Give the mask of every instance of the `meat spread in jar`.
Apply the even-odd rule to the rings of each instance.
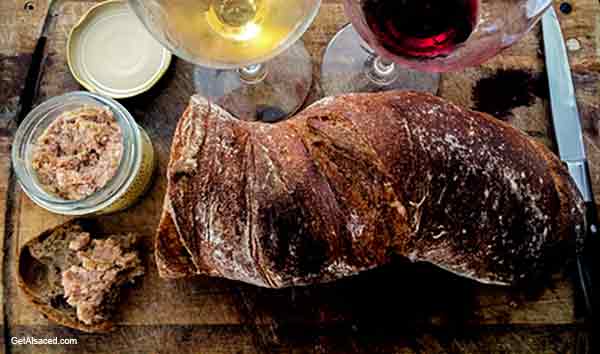
[[[32,148],[32,154],[31,163],[41,186],[47,192],[67,200],[82,200],[104,187],[117,173],[123,152],[122,131],[111,110],[106,107],[85,106],[80,109],[63,113],[54,120],[39,137]]]

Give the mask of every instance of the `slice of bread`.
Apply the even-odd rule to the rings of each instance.
[[[19,254],[17,268],[17,283],[29,302],[48,319],[64,326],[73,328],[86,332],[107,332],[113,327],[110,316],[117,304],[122,287],[144,273],[142,263],[135,249],[139,238],[134,234],[103,234],[93,232],[99,229],[93,220],[74,220],[44,232],[24,245]]]

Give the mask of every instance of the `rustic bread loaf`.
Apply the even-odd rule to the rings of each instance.
[[[92,220],[73,220],[43,233],[29,242],[21,249],[18,259],[17,282],[29,302],[47,318],[62,325],[88,332],[104,332],[112,329],[111,315],[118,302],[121,288],[143,274],[144,270],[136,248],[140,237],[130,233],[105,235],[101,236],[88,232],[96,229]]]
[[[373,94],[354,94],[324,99],[287,121],[272,125],[238,120],[200,97],[193,97],[178,125],[173,142],[168,170],[168,185],[163,215],[156,237],[156,257],[161,277],[174,278],[197,274],[224,277],[267,287],[281,287],[325,282],[354,274],[387,263],[394,254],[416,261],[429,262],[455,273],[485,283],[512,284],[543,269],[561,243],[574,237],[575,226],[582,222],[582,202],[560,161],[547,149],[512,127],[485,114],[466,110],[434,96],[410,92],[388,92]]]

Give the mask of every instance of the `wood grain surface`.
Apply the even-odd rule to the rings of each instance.
[[[21,245],[44,230],[63,222],[66,218],[48,213],[33,204],[16,185],[10,171],[9,154],[22,87],[48,1],[0,0],[0,247],[2,258],[0,302],[3,306],[1,353],[63,353],[78,352],[129,353],[396,353],[574,353],[576,341],[586,331],[574,314],[573,288],[568,277],[568,264],[524,290],[483,286],[425,265],[408,265],[400,261],[356,277],[331,284],[306,288],[268,290],[220,279],[196,278],[191,280],[165,281],[158,278],[152,256],[152,239],[158,220],[164,193],[165,171],[172,133],[178,119],[194,91],[193,66],[176,59],[165,77],[148,93],[122,102],[151,137],[159,157],[159,174],[149,194],[128,211],[105,217],[103,221],[125,231],[134,231],[144,235],[147,271],[143,281],[126,291],[114,332],[104,335],[85,334],[51,324],[28,305],[15,287],[14,267],[17,251]],[[481,66],[443,75],[439,94],[455,103],[491,113],[521,129],[534,138],[552,146],[548,112],[548,94],[539,26],[518,44]],[[565,38],[578,41],[579,48],[570,53],[591,164],[594,189],[600,192],[600,143],[598,120],[600,109],[600,4],[595,0],[577,0],[570,15],[560,15]],[[36,102],[67,92],[81,89],[68,71],[64,52],[69,31],[80,16],[97,1],[63,1],[56,9],[44,61]],[[314,60],[314,84],[307,104],[323,96],[318,83],[322,52],[334,34],[347,22],[340,0],[324,0],[319,16],[303,38]],[[70,346],[11,345],[11,338],[23,336],[77,338],[80,343]]]

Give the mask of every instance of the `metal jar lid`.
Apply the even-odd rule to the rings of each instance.
[[[90,9],[73,28],[68,39],[67,50],[67,58],[70,71],[77,81],[88,90],[106,95],[115,98],[125,98],[135,96],[148,90],[162,77],[169,67],[172,57],[171,53],[150,35],[125,1],[117,0],[110,0],[97,5]]]

